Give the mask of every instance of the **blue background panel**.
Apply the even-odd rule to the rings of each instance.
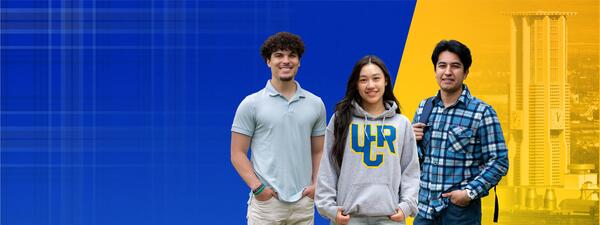
[[[307,46],[297,78],[302,87],[322,97],[331,117],[336,102],[343,97],[347,78],[355,61],[367,54],[376,54],[386,61],[391,73],[396,75],[416,1],[170,1],[166,0],[104,1],[100,0],[78,1],[0,0],[0,223],[4,225],[83,224],[244,224],[248,189],[231,165],[229,157],[230,127],[237,106],[245,96],[262,88],[270,77],[270,71],[259,54],[260,45],[269,36],[279,31],[289,31],[301,35]],[[317,215],[316,224],[329,224]]]

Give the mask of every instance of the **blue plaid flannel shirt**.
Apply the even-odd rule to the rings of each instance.
[[[488,195],[488,190],[498,183],[507,172],[509,164],[504,136],[496,113],[491,106],[471,95],[466,85],[463,85],[463,90],[457,102],[453,105],[445,108],[441,100],[439,90],[435,99],[432,111],[429,118],[422,143],[418,145],[419,157],[423,157],[422,152],[426,152],[422,167],[418,207],[420,216],[428,219],[432,219],[447,207],[449,199],[440,197],[442,193],[460,189],[470,189],[476,193],[476,199]],[[413,124],[419,122],[426,99],[420,103],[413,120]]]

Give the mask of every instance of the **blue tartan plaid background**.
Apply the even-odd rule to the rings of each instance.
[[[297,79],[304,88],[321,96],[326,104],[328,119],[333,113],[334,104],[343,96],[347,78],[356,60],[369,53],[383,57],[394,76],[397,71],[415,3],[410,1],[280,1],[82,0],[78,1],[0,0],[0,225],[45,224],[73,225],[114,224],[244,224],[248,189],[229,162],[230,127],[236,107],[245,96],[263,87],[271,74],[259,54],[260,45],[270,35],[279,31],[290,31],[302,36],[307,45]],[[316,224],[328,224],[318,216]]]

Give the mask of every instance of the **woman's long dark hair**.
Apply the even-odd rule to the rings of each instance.
[[[390,76],[387,68],[382,60],[376,56],[372,55],[367,55],[359,60],[355,65],[347,82],[347,86],[345,96],[341,101],[336,104],[336,108],[334,124],[334,135],[335,139],[330,156],[333,165],[336,165],[339,170],[341,168],[345,146],[347,139],[350,124],[352,120],[352,101],[355,101],[362,106],[362,99],[358,91],[358,82],[361,70],[365,65],[372,64],[376,65],[383,71],[387,85],[385,86],[383,98],[384,101],[394,101],[397,105],[396,113],[401,114],[400,106],[398,101],[394,95]]]

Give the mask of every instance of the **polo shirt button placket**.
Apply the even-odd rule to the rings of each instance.
[[[293,103],[298,100],[294,99],[292,99],[288,104],[288,113],[293,113]]]

